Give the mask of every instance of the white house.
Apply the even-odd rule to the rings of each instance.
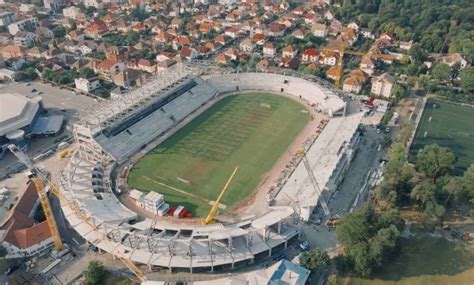
[[[372,79],[372,82],[371,93],[377,96],[383,96],[387,98],[391,97],[391,93],[394,83],[395,85],[395,80],[390,74],[386,73]]]
[[[274,47],[272,43],[268,43],[264,45],[263,50],[263,55],[267,57],[274,57],[276,53],[276,49]]]
[[[76,79],[75,80],[75,85],[76,89],[83,91],[88,93],[100,87],[100,85],[99,80],[95,79],[90,80],[88,79],[82,78],[78,78]]]
[[[326,37],[328,33],[328,29],[326,25],[324,24],[318,23],[314,23],[316,24],[313,24],[311,29],[314,36],[324,38]]]
[[[82,11],[78,8],[74,6],[72,6],[63,9],[63,14],[65,18],[69,18],[75,20],[77,19],[81,12]]]

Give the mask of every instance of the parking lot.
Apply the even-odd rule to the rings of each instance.
[[[47,151],[69,136],[68,126],[79,119],[80,113],[89,109],[96,103],[96,99],[81,95],[77,95],[70,91],[65,89],[61,89],[58,87],[54,87],[49,84],[44,84],[39,81],[28,83],[11,83],[0,85],[0,97],[2,93],[16,93],[31,98],[39,96],[43,98],[43,104],[47,111],[47,115],[63,115],[65,121],[64,126],[59,135],[53,137],[35,138],[30,141],[27,153],[30,157],[34,157]],[[11,154],[7,153],[4,158],[0,161],[0,174],[8,174],[18,167],[17,161]],[[42,94],[38,95],[39,91]],[[31,90],[37,90],[34,92]]]

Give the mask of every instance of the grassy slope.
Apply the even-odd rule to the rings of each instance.
[[[465,170],[474,160],[474,124],[472,123],[474,119],[474,109],[450,103],[430,99],[427,103],[411,149],[412,155],[416,155],[417,151],[427,144],[436,143],[442,146],[447,147],[453,150],[458,160],[455,166],[460,170]],[[427,132],[427,138],[424,137],[425,132]],[[436,103],[436,108],[433,107]]]
[[[211,200],[215,199],[236,165],[241,167],[223,199],[222,203],[228,206],[234,206],[253,193],[265,173],[269,171],[309,120],[309,114],[300,111],[305,108],[297,102],[284,97],[267,94],[243,94],[223,99],[157,147],[139,161],[129,175],[129,186],[145,191],[157,191],[164,194],[167,202],[173,205],[179,204],[185,206],[198,216],[206,216],[210,206],[143,179],[145,176]],[[178,176],[191,182],[191,186],[176,180]],[[262,103],[272,105],[271,109],[260,106]],[[238,123],[239,117],[248,121]]]
[[[473,284],[474,276],[474,249],[460,242],[451,242],[445,239],[429,237],[414,239],[402,240],[401,255],[398,260],[391,265],[383,269],[383,272],[373,279],[350,278],[350,279],[339,280],[338,284],[363,285],[387,285],[391,284],[412,285],[438,285],[451,284],[464,285]]]

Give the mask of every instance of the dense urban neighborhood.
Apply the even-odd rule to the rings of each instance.
[[[474,5],[471,1],[301,0],[27,0],[0,0],[0,267],[2,284],[405,284],[472,284],[474,273],[474,66]]]

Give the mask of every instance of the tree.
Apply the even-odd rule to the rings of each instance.
[[[60,25],[58,26],[56,26],[53,30],[54,37],[60,39],[64,38],[67,32],[66,28],[64,26]]]
[[[471,164],[469,168],[467,169],[462,177],[460,182],[462,187],[462,194],[471,205],[474,205],[474,164]]]
[[[91,68],[87,67],[83,67],[79,69],[79,77],[84,78],[90,78],[94,76],[95,74],[93,70]]]
[[[301,265],[306,268],[310,270],[322,269],[329,265],[330,259],[328,255],[325,251],[318,248],[312,250],[304,252],[301,256],[300,261]]]
[[[461,70],[460,74],[461,82],[461,86],[465,92],[474,92],[474,67],[467,67],[462,70]]]
[[[413,189],[410,195],[421,207],[425,208],[428,203],[432,202],[436,202],[436,187],[432,182],[428,180],[424,180],[417,184]]]
[[[453,169],[456,159],[452,151],[446,148],[440,146],[436,144],[431,144],[426,146],[417,154],[416,161],[416,166],[417,170],[421,171],[428,177],[432,179],[433,183],[436,183],[437,178],[444,174],[449,172]]]
[[[101,262],[97,261],[92,261],[90,262],[89,262],[88,266],[85,272],[84,273],[88,285],[96,285],[100,284],[104,277],[106,272],[104,267]]]
[[[415,62],[420,63],[424,62],[427,56],[426,52],[423,49],[417,42],[416,44],[414,44],[408,52],[409,55]]]
[[[336,229],[336,235],[338,240],[344,247],[348,264],[353,264],[356,273],[363,276],[370,276],[374,270],[383,266],[391,261],[393,257],[398,251],[398,243],[400,232],[399,228],[402,223],[398,211],[388,211],[383,215],[374,211],[368,207],[363,207],[352,212],[343,217]]]
[[[452,71],[449,65],[442,63],[438,63],[440,64],[436,64],[433,69],[432,74],[434,78],[440,81],[446,81],[450,80]]]
[[[8,253],[8,250],[2,245],[0,245],[0,256],[1,258],[5,257]]]

